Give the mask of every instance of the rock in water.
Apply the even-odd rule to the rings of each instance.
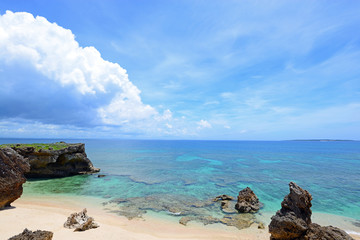
[[[49,231],[42,231],[38,230],[33,232],[27,229],[24,229],[24,231],[22,233],[17,235],[10,238],[8,239],[11,240],[52,240],[53,236],[53,233]]]
[[[248,187],[239,192],[238,199],[236,204],[235,207],[240,213],[253,213],[257,212],[260,208],[260,203],[258,198],[252,190]]]
[[[12,149],[7,147],[1,147],[0,150],[0,209],[9,206],[14,201],[20,197],[23,191],[22,184],[26,182],[24,175],[24,173],[30,170],[30,166],[29,165],[22,156]]]
[[[64,224],[64,227],[67,228],[72,229],[76,229],[73,231],[83,231],[98,227],[100,226],[96,223],[95,223],[93,218],[88,216],[87,214],[87,210],[86,209],[82,209],[84,210],[78,213],[74,213],[69,216],[67,220]]]
[[[342,239],[347,240],[351,240],[352,238],[342,230],[338,228],[330,226],[326,227],[322,227],[317,224],[311,223],[311,217],[312,213],[311,208],[312,204],[311,203],[312,197],[310,193],[300,187],[295,182],[290,182],[289,185],[290,193],[286,196],[281,204],[282,208],[271,218],[271,222],[269,226],[269,230],[272,240],[290,240],[288,239],[297,240],[338,240]]]
[[[236,213],[235,206],[234,208],[235,203],[233,203],[234,198],[231,196],[227,195],[223,194],[225,195],[220,195],[214,198],[213,201],[216,202],[221,201],[221,208],[224,213],[230,213],[228,214]]]
[[[312,197],[310,193],[303,189],[299,187],[296,183],[290,182],[289,187],[291,192],[286,196],[281,204],[282,208],[271,218],[271,222],[269,226],[269,230],[272,239],[292,239],[297,238],[305,234],[308,228],[308,225],[311,224],[311,203]]]
[[[85,153],[85,144],[81,143],[77,143],[71,144],[63,142],[47,144],[21,144],[11,145],[12,148],[25,158],[27,159],[30,165],[30,171],[24,176],[32,178],[46,178],[63,177],[75,175],[99,172],[100,169],[95,168]]]

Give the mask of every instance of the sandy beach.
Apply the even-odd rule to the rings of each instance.
[[[189,240],[194,239],[222,239],[263,240],[271,238],[267,227],[264,229],[258,229],[256,224],[247,229],[241,230],[232,227],[228,227],[220,224],[204,225],[192,222],[185,226],[179,224],[175,221],[165,220],[150,216],[143,219],[128,220],[127,218],[110,213],[100,207],[100,199],[92,198],[85,199],[80,197],[62,197],[48,196],[44,197],[24,196],[13,203],[11,208],[0,211],[0,239],[7,239],[21,232],[26,228],[33,230],[48,230],[54,233],[54,240],[72,239],[76,240],[107,239],[105,240],[126,239],[136,240],[145,239],[153,240],[160,239],[185,239]],[[84,208],[87,208],[89,216],[93,217],[100,227],[83,232],[74,232],[70,229],[64,228],[63,224],[71,213],[78,212]],[[335,216],[328,217],[318,213],[314,213],[314,222],[326,225],[332,225],[330,219],[334,219]],[[355,232],[357,228],[349,229],[350,224],[344,225],[338,224],[348,231],[354,239],[360,240],[360,235]],[[339,222],[343,221],[339,215]]]
[[[95,206],[94,202],[82,202],[76,201],[76,198],[33,198],[28,197],[19,199],[12,204],[12,208],[4,210],[0,212],[0,239],[6,239],[19,233],[25,228],[32,230],[48,230],[54,233],[53,240],[70,239],[95,239],[93,240],[105,239],[109,240],[116,239],[148,239],[152,240],[161,239],[231,239],[257,240],[269,239],[268,229],[257,229],[257,225],[241,231],[235,228],[215,224],[204,226],[202,224],[190,223],[186,227],[177,223],[155,218],[151,218],[135,220],[129,220],[125,218],[105,211]],[[99,228],[90,230],[83,232],[73,232],[73,230],[64,228],[63,224],[71,213],[81,211],[86,206],[90,217],[91,215],[100,226]]]

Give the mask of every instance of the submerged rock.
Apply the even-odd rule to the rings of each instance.
[[[30,170],[30,166],[22,156],[12,149],[8,147],[0,147],[0,209],[10,206],[11,203],[20,197],[23,191],[22,184],[26,182],[26,178],[24,177],[24,173]]]
[[[8,239],[9,240],[52,240],[53,237],[53,233],[49,231],[44,231],[38,230],[33,232],[25,228],[23,232],[19,234]]]
[[[67,228],[72,229],[76,229],[73,231],[83,231],[98,227],[100,226],[96,223],[95,223],[93,218],[88,216],[87,214],[87,210],[86,209],[82,209],[84,210],[78,213],[74,213],[69,216],[67,220],[64,224],[64,227]]]
[[[90,160],[87,157],[85,150],[85,144],[79,143],[72,144],[63,142],[48,144],[7,144],[13,149],[25,158],[30,163],[30,171],[24,176],[32,178],[44,178],[63,177],[81,174],[85,174],[99,172],[100,169],[94,167]]]
[[[214,202],[222,200],[226,200],[231,201],[229,200],[234,200],[234,197],[224,194],[222,195],[220,195],[214,198],[213,201],[216,201]]]
[[[252,214],[237,214],[233,215],[228,215],[224,216],[221,220],[221,224],[222,223],[229,226],[233,226],[239,229],[239,230],[250,227],[252,224],[256,222],[256,219],[254,215]]]
[[[216,202],[221,201],[221,210],[225,213],[231,214],[236,213],[234,199],[234,197],[227,195],[223,194],[225,195],[221,195],[214,198],[213,201]]]
[[[179,223],[185,226],[186,226],[189,221],[195,221],[203,223],[205,225],[217,223],[220,223],[221,221],[220,219],[212,217],[213,216],[185,216],[187,217],[182,217],[179,221]]]
[[[252,190],[248,187],[239,192],[239,193],[235,207],[240,213],[254,213],[260,210],[260,203],[258,198]]]
[[[290,182],[289,187],[290,193],[286,196],[281,204],[282,208],[271,218],[271,222],[269,226],[269,230],[272,240],[286,240],[290,239],[303,240],[328,240],[326,239],[338,240],[342,239],[347,240],[353,239],[350,236],[340,229],[332,226],[324,227],[317,224],[311,223],[311,217],[312,213],[311,208],[312,204],[311,203],[312,197],[310,193],[300,187],[295,182]]]
[[[229,226],[233,226],[241,230],[242,229],[250,227],[252,224],[256,222],[256,219],[254,215],[250,214],[232,214],[230,215],[226,215],[222,218],[217,218],[210,216],[188,216],[182,217],[179,221],[179,223],[185,226],[186,226],[188,222],[193,221],[201,222],[205,225],[217,223],[221,223],[226,225]]]

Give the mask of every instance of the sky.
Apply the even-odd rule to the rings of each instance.
[[[47,1],[43,0],[1,0],[0,8],[0,138],[82,138],[256,140],[319,139],[360,139],[360,1],[316,1],[170,0],[76,0]]]

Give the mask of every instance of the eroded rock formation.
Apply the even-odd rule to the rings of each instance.
[[[98,227],[100,226],[96,223],[95,223],[93,218],[88,216],[87,214],[87,210],[86,209],[82,209],[84,210],[78,213],[74,213],[70,215],[64,225],[65,228],[74,229],[74,231],[83,231]]]
[[[53,233],[49,231],[43,231],[39,230],[35,231],[34,232],[27,229],[23,229],[25,230],[21,233],[17,235],[10,238],[8,239],[11,240],[52,240],[53,237]]]
[[[234,199],[232,196],[226,195],[220,195],[213,199],[214,202],[218,202],[219,200],[221,203],[221,208],[224,213],[230,213],[228,214],[236,213]]]
[[[85,145],[81,143],[72,144],[62,142],[49,145],[42,144],[37,145],[35,144],[19,144],[11,145],[11,148],[27,159],[30,165],[30,171],[26,173],[26,177],[35,178],[44,178],[63,177],[81,174],[94,173],[99,171],[99,169],[95,168],[85,153]]]
[[[271,222],[269,226],[269,231],[271,234],[271,239],[274,240],[325,240],[351,240],[352,238],[342,230],[338,228],[330,226],[327,227],[323,227],[317,224],[311,223],[311,217],[312,213],[311,208],[312,204],[311,203],[312,197],[310,193],[300,187],[295,182],[290,182],[289,187],[290,193],[286,196],[281,204],[282,208],[271,218]]]
[[[235,207],[240,213],[254,213],[260,210],[260,203],[258,198],[252,190],[248,187],[239,192],[239,193]]]
[[[23,191],[22,184],[26,182],[24,175],[24,173],[30,170],[30,166],[29,165],[22,156],[20,156],[17,152],[10,148],[6,147],[1,147],[0,150],[0,209],[9,206],[14,201],[20,197]]]

